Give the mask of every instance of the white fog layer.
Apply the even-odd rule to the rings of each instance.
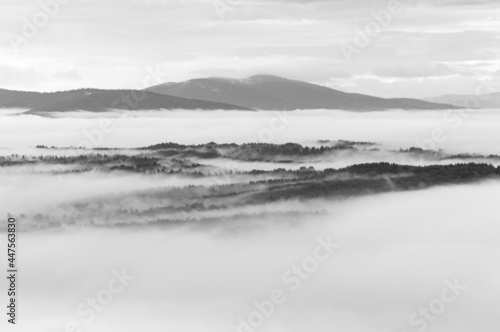
[[[0,176],[0,332],[500,332],[500,0],[0,0]]]
[[[68,326],[95,332],[162,331],[253,332],[246,322],[256,309],[255,302],[267,304],[273,291],[281,292],[281,301],[258,330],[264,332],[288,331],[303,332],[314,326],[314,332],[417,331],[422,327],[445,332],[494,331],[500,327],[498,315],[500,269],[496,267],[500,257],[500,246],[495,238],[499,231],[497,202],[500,192],[500,181],[487,179],[474,184],[449,185],[407,192],[385,193],[343,200],[324,198],[269,202],[258,205],[240,205],[243,198],[224,198],[225,210],[184,211],[157,213],[158,218],[223,218],[260,212],[246,221],[214,222],[208,225],[147,226],[147,214],[137,218],[144,226],[112,228],[123,221],[120,216],[111,216],[105,228],[68,227],[63,219],[62,228],[20,233],[19,239],[22,293],[20,303],[22,310],[19,327],[23,331],[67,331]],[[41,163],[3,165],[0,172],[0,213],[29,214],[58,214],[62,206],[102,200],[109,209],[156,209],[174,202],[169,200],[139,201],[128,193],[194,186],[215,186],[271,178],[273,174],[222,176],[218,170],[245,172],[280,168],[296,170],[310,165],[318,169],[339,168],[366,162],[390,162],[418,165],[442,165],[475,161],[498,165],[498,159],[465,158],[441,159],[440,155],[429,154],[418,160],[397,150],[404,148],[442,149],[448,153],[498,154],[500,116],[496,111],[474,110],[461,122],[450,122],[459,113],[394,111],[367,113],[351,113],[340,111],[311,110],[284,113],[272,112],[212,112],[190,111],[136,112],[124,119],[117,113],[98,114],[78,113],[50,118],[24,115],[2,115],[0,123],[0,154],[5,158],[16,154],[30,158],[57,158]],[[310,147],[337,146],[336,140],[356,140],[358,149],[337,150],[318,156],[307,156],[292,163],[192,158],[208,170],[208,176],[131,173],[124,171],[83,171],[90,166],[68,163],[64,158],[96,157],[142,158],[151,152],[129,149],[164,142],[195,144],[207,143],[206,136],[219,143],[300,143]],[[455,288],[447,296],[454,296],[435,323],[418,311],[436,302],[451,283]],[[89,137],[100,141],[92,148],[113,147],[119,150],[51,149],[47,147],[74,147]],[[433,131],[442,129],[446,138],[433,146],[418,146],[414,138],[431,139]],[[105,293],[118,274],[125,274],[120,293]],[[109,305],[92,307],[89,300],[113,294]],[[314,213],[288,221],[271,213]],[[102,120],[112,121],[113,131],[95,134]],[[341,245],[332,249],[319,246],[326,241]],[[303,266],[300,278],[293,266]]]
[[[0,147],[12,147],[25,148],[38,145],[54,146],[86,146],[82,141],[90,142],[93,147],[108,147],[125,148],[145,146],[162,142],[173,142],[187,144],[207,143],[207,136],[212,141],[219,143],[247,143],[251,142],[272,143],[302,142],[312,140],[332,140],[371,141],[379,143],[391,148],[408,148],[413,146],[425,149],[445,149],[454,153],[463,153],[500,154],[500,147],[496,143],[500,141],[500,113],[496,110],[483,109],[479,110],[463,109],[464,110],[353,112],[330,110],[310,110],[283,112],[264,111],[258,112],[232,111],[160,111],[100,113],[76,112],[59,114],[53,118],[30,115],[0,116]],[[107,130],[100,130],[104,120]]]
[[[496,203],[500,190],[500,182],[490,182],[479,185],[440,188],[401,194],[386,194],[328,206],[334,212],[329,216],[305,220],[298,225],[268,223],[258,228],[227,231],[217,226],[203,232],[186,227],[171,229],[58,231],[53,233],[22,233],[19,240],[22,247],[22,305],[24,316],[31,317],[20,325],[24,331],[62,331],[69,321],[75,321],[83,330],[101,332],[149,330],[154,331],[238,331],[238,317],[247,317],[255,308],[253,302],[268,299],[272,290],[281,288],[286,298],[259,331],[305,331],[313,322],[315,331],[416,331],[421,325],[411,325],[408,317],[441,296],[446,280],[466,287],[447,308],[436,323],[430,323],[429,330],[456,332],[467,332],[472,330],[495,331],[499,324],[497,308],[500,304],[498,290],[500,249],[496,235],[499,231]],[[79,315],[76,309],[109,285],[113,269],[135,277],[120,294],[89,323],[89,314]],[[294,265],[301,265],[305,258],[312,256],[319,238],[327,239],[329,235],[340,246],[294,291],[298,281],[291,278],[284,282],[283,275]]]

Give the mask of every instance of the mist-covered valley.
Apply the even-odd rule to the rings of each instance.
[[[94,114],[79,112],[40,117],[7,110],[0,117],[0,214],[16,216],[19,228],[19,257],[22,313],[31,319],[19,323],[23,331],[166,331],[292,331],[418,331],[425,329],[448,332],[491,331],[500,327],[495,308],[499,303],[496,261],[500,258],[497,198],[500,191],[500,115],[494,110],[463,110],[426,112],[392,111],[363,114],[323,110],[276,112],[214,111],[114,112]],[[437,315],[432,307],[450,283],[456,285],[453,300]],[[125,270],[123,289],[104,301],[103,292]],[[283,293],[268,316],[270,300],[277,291]],[[430,308],[431,319],[419,308]],[[257,325],[258,312],[264,319]]]
[[[53,146],[71,146],[121,148],[142,147],[165,142],[175,142],[181,144],[199,144],[208,143],[207,138],[216,143],[240,144],[253,142],[281,144],[325,140],[342,140],[380,143],[391,149],[418,147],[426,149],[444,149],[451,153],[500,154],[500,148],[494,143],[500,139],[498,128],[500,117],[497,109],[470,109],[421,111],[403,110],[376,111],[367,113],[332,110],[272,111],[186,111],[178,110],[150,111],[120,111],[96,113],[84,112],[62,112],[43,116],[21,114],[8,116],[10,109],[2,109],[0,126],[2,138],[0,147],[21,148],[34,147],[38,145]]]
[[[0,13],[0,215],[0,332],[500,332],[500,129],[500,1],[496,0],[83,0],[1,0]]]
[[[339,200],[394,191],[421,190],[435,186],[465,184],[500,179],[500,156],[469,154],[452,155],[444,152],[411,148],[407,150],[382,150],[375,143],[340,141],[321,141],[311,146],[289,143],[280,145],[263,143],[182,145],[175,143],[163,143],[137,149],[75,149],[38,146],[33,152],[41,151],[40,156],[15,154],[0,157],[0,177],[5,179],[3,191],[13,193],[5,200],[10,210],[1,212],[19,215],[24,221],[22,227],[28,229],[92,226],[102,227],[195,222],[203,224],[220,220],[228,221],[245,220],[256,216],[289,218],[298,213],[323,213],[324,209],[317,210],[306,208],[310,200]],[[281,204],[281,209],[268,208],[275,203]],[[25,201],[28,197],[33,203],[26,206]],[[41,192],[48,192],[41,198],[37,198]]]

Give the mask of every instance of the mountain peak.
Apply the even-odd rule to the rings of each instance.
[[[327,87],[267,74],[260,74],[241,79],[215,77],[198,79],[172,84],[162,84],[148,88],[149,91],[172,96],[238,105],[249,109],[272,110],[323,109],[357,110],[368,111],[390,109],[449,109],[458,107],[410,99],[386,99],[357,94],[351,94],[331,89]]]
[[[289,81],[289,80],[278,76],[266,74],[257,74],[259,75],[254,75],[247,78],[246,80],[254,81],[259,82],[280,81]]]

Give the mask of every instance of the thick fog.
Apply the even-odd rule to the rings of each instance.
[[[19,325],[6,331],[46,332],[71,331],[113,332],[158,331],[195,332],[300,332],[305,331],[388,332],[438,331],[443,332],[497,331],[500,327],[500,270],[498,263],[500,256],[498,205],[500,181],[487,181],[475,184],[439,187],[409,192],[397,192],[339,201],[325,199],[295,202],[267,203],[255,208],[261,211],[324,211],[329,212],[305,217],[297,223],[269,218],[228,226],[222,223],[203,228],[192,225],[160,227],[77,228],[19,233]],[[214,142],[241,143],[250,142],[277,143],[343,139],[378,143],[381,150],[363,155],[338,155],[314,164],[306,161],[292,165],[240,162],[212,159],[212,165],[236,170],[294,168],[306,165],[321,168],[346,166],[356,162],[379,161],[399,162],[400,155],[385,150],[411,147],[438,148],[454,153],[500,154],[500,112],[492,110],[465,110],[461,113],[396,111],[365,113],[313,110],[284,113],[276,112],[169,111],[157,112],[134,112],[125,118],[121,112],[97,114],[75,113],[50,117],[0,113],[0,157],[13,154],[66,156],[91,153],[84,150],[59,150],[33,149],[37,145],[69,147],[91,140],[91,147],[131,148],[163,142],[206,143],[208,138]],[[54,175],[49,172],[65,166],[53,165],[32,170],[27,166],[0,167],[0,214],[32,213],[79,199],[171,186],[209,185],[251,180],[244,177],[218,176],[199,178],[118,172]],[[132,150],[103,151],[107,154],[137,154]],[[254,207],[234,208],[228,212],[247,212]],[[415,164],[445,163],[432,160],[418,160]],[[255,301],[266,311],[268,315],[259,314]],[[8,280],[1,278],[0,288],[5,289]],[[6,260],[1,260],[0,268],[6,271]],[[6,294],[0,294],[0,301],[6,302]],[[96,308],[89,304],[96,298]]]
[[[380,331],[417,331],[422,325],[410,325],[409,318],[418,310],[439,302],[445,289],[450,288],[445,280],[458,285],[457,296],[451,291],[446,296],[453,299],[428,325],[429,330],[449,332],[490,331],[497,330],[500,322],[497,309],[500,304],[498,260],[500,256],[497,198],[500,193],[500,184],[492,182],[479,185],[439,188],[415,192],[380,195],[341,203],[324,203],[333,213],[329,216],[305,220],[297,226],[270,221],[255,230],[241,225],[241,232],[228,231],[215,225],[202,231],[189,228],[116,230],[43,233],[23,233],[20,237],[20,275],[22,316],[17,331],[64,331],[68,322],[74,322],[84,331],[106,332],[151,331],[189,331],[225,332],[248,331],[239,327],[239,317],[246,319],[255,310],[254,301],[263,303],[275,289],[283,292],[283,301],[256,331]],[[93,316],[76,312],[88,299],[97,297],[114,277],[113,271],[123,271],[133,279]],[[319,244],[318,239],[329,240],[339,246],[318,263],[317,269],[308,270],[307,279],[291,278],[287,271],[311,258]]]
[[[88,197],[123,193],[128,191],[192,185],[212,185],[238,182],[238,178],[222,177],[188,178],[177,176],[164,177],[157,175],[146,176],[138,174],[130,174],[117,172],[105,173],[107,174],[93,172],[80,174],[49,175],[43,174],[30,174],[28,169],[21,167],[25,172],[11,173],[0,173],[0,196],[2,203],[0,207],[0,215],[11,214],[30,213],[47,210],[59,203],[69,202]]]
[[[352,112],[329,110],[309,110],[289,112],[198,111],[165,111],[92,113],[78,112],[53,114],[49,117],[26,115],[0,116],[0,147],[27,147],[39,145],[74,146],[82,145],[82,141],[90,141],[93,147],[117,147],[121,148],[143,146],[170,141],[187,144],[198,143],[206,143],[207,139],[220,143],[238,143],[255,142],[270,143],[303,142],[309,140],[330,140],[373,141],[392,148],[407,148],[414,146],[430,149],[445,149],[455,153],[472,152],[487,154],[500,154],[500,133],[498,129],[500,122],[500,113],[496,110],[466,110],[430,111],[404,111]],[[100,131],[101,126],[107,129]]]

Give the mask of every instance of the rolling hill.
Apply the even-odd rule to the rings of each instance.
[[[414,99],[399,98],[395,99],[386,99],[360,94],[343,92],[326,87],[269,75],[257,75],[241,80],[222,78],[215,78],[195,79],[178,83],[167,83],[151,87],[146,90],[151,92],[185,98],[194,98],[212,102],[227,103],[254,109],[267,110],[325,109],[333,109],[363,111],[373,111],[387,109],[409,109],[422,110],[451,109],[458,108],[457,106],[435,103]]]
[[[133,110],[180,109],[227,110],[247,110],[247,108],[239,106],[207,101],[190,99],[136,90],[111,90],[85,89],[48,93],[13,91],[0,89],[0,108],[25,108],[30,110],[27,113],[37,114],[42,113],[76,111],[80,110],[94,112],[103,112],[110,109]]]

